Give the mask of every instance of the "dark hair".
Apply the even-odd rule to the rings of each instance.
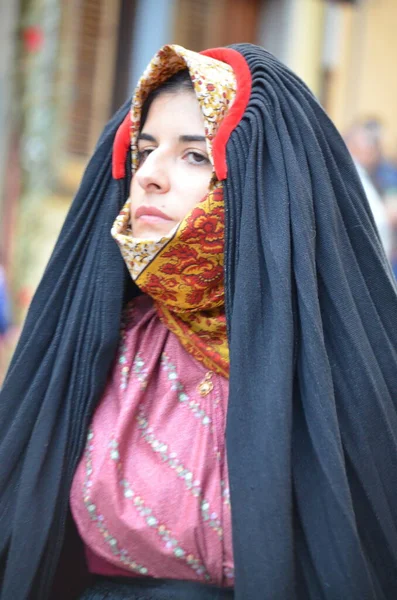
[[[173,75],[159,86],[150,92],[142,106],[140,129],[144,126],[150,107],[155,99],[163,93],[170,93],[168,94],[176,93],[180,91],[194,91],[193,83],[192,83],[188,69],[183,69]]]

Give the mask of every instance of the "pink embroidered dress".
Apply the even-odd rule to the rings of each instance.
[[[71,496],[71,508],[81,536],[87,547],[88,566],[92,572],[109,575],[144,575],[211,582],[225,586],[233,585],[233,567],[229,495],[224,436],[228,383],[226,379],[210,372],[186,352],[177,339],[161,322],[150,298],[143,295],[132,302],[125,311],[118,358],[89,431],[85,452],[75,475]]]

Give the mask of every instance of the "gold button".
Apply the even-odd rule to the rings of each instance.
[[[206,374],[202,381],[201,381],[197,387],[197,389],[201,396],[205,397],[206,396],[213,390],[214,386],[212,381],[211,381],[213,374],[212,370],[206,373]]]

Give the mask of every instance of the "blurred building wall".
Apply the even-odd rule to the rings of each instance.
[[[293,31],[293,20],[294,4],[295,0],[267,0],[262,3],[258,31],[258,38],[257,43],[265,48],[279,58],[283,63],[288,64],[294,42]]]
[[[163,0],[159,2],[156,0],[138,0],[136,7],[136,13],[132,47],[132,53],[130,87],[131,91],[133,90],[145,68],[152,57],[159,48],[172,40],[173,24],[175,20],[176,0]]]
[[[258,43],[274,54],[304,80],[315,93],[320,94],[322,67],[321,63],[324,35],[324,24],[326,3],[321,0],[265,0],[262,4],[262,12],[258,34]]]
[[[358,108],[358,112],[365,115],[378,113],[390,126],[390,133],[397,145],[397,6],[396,0],[383,0],[376,2],[368,2],[362,5],[362,27],[361,46],[357,49],[361,62],[361,72],[359,72],[359,84],[356,90],[356,101]]]
[[[378,117],[384,122],[386,133],[386,149],[395,155],[397,148],[397,71],[395,65],[397,54],[397,0],[363,0],[352,6],[345,5],[338,7],[339,14],[338,23],[340,45],[333,66],[327,104],[328,111],[339,129],[343,131],[357,118]]]
[[[17,310],[23,312],[42,273],[42,263],[54,241],[52,234],[53,224],[48,207],[48,198],[52,191],[53,173],[52,166],[57,155],[55,132],[57,127],[56,112],[56,86],[59,52],[59,39],[61,12],[60,0],[27,0],[20,3],[19,20],[17,29],[18,37],[18,51],[14,65],[17,89],[13,100],[17,108],[18,132],[17,147],[18,153],[16,158],[20,169],[20,188],[18,198],[14,199],[16,206],[16,217],[14,234],[15,242],[15,251],[12,258],[12,283],[19,306]]]
[[[262,6],[264,0],[218,0],[214,2],[210,0],[176,0],[176,7],[173,34],[170,41],[181,45],[195,51],[199,51],[213,47],[226,46],[235,43],[248,42],[257,43],[258,37],[258,28]]]
[[[319,98],[338,128],[343,132],[356,119],[370,116],[379,118],[384,123],[387,134],[386,149],[392,154],[397,155],[397,72],[395,66],[397,51],[397,0],[358,0],[352,2],[333,0],[263,0],[258,37],[258,43],[273,53],[302,78]]]
[[[2,188],[4,180],[4,174],[5,166],[4,157],[7,151],[7,147],[9,136],[9,131],[10,116],[12,105],[12,94],[13,72],[12,68],[15,48],[15,32],[17,25],[18,3],[11,3],[6,0],[0,0],[0,12],[1,16],[0,23],[0,129],[1,133],[0,140],[0,189]]]
[[[7,268],[11,252],[11,231],[14,214],[9,202],[9,194],[5,192],[9,190],[9,180],[6,176],[12,143],[12,124],[14,116],[13,103],[15,91],[14,63],[16,50],[16,35],[19,7],[17,2],[8,2],[8,0],[0,0],[0,128],[0,255]]]

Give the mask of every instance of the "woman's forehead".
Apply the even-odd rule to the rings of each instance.
[[[213,165],[212,142],[223,119],[235,98],[236,90],[236,82],[233,70],[228,64],[204,55],[190,51],[176,45],[162,47],[149,64],[139,82],[133,98],[131,113],[131,139],[133,170],[136,170],[138,163],[137,141],[140,129],[142,107],[147,97],[151,91],[157,88],[174,74],[183,69],[188,69],[196,96],[204,121],[204,130],[206,138],[208,156]]]
[[[201,141],[206,142],[205,131],[205,121],[196,97],[193,91],[183,90],[179,90],[174,92],[164,92],[154,99],[149,109],[145,122],[137,139],[141,140],[151,136],[166,136],[175,138],[182,137],[187,139],[179,141]]]

